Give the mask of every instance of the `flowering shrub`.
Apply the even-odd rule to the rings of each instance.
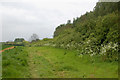
[[[118,43],[115,43],[111,42],[105,45],[101,45],[101,48],[100,53],[104,58],[106,60],[110,60],[110,61],[114,60],[117,61],[118,59]]]

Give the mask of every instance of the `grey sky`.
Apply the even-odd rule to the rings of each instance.
[[[15,1],[13,0],[8,2],[8,1],[5,0],[0,2],[0,31],[2,27],[2,41],[6,41],[13,40],[18,37],[22,37],[28,40],[33,33],[36,33],[41,39],[44,38],[52,38],[54,32],[56,27],[59,25],[67,22],[67,20],[73,20],[73,18],[79,17],[83,14],[87,12],[92,11],[96,4],[96,2],[99,0],[15,0]],[[1,34],[0,32],[0,36],[1,38]]]

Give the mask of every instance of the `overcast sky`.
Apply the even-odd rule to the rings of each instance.
[[[54,32],[56,27],[59,26],[59,25],[67,22],[67,20],[73,20],[73,18],[79,17],[83,14],[87,12],[92,11],[96,4],[96,2],[99,0],[14,0],[9,0],[9,2],[5,0],[4,1],[0,1],[0,29],[2,32],[2,34],[0,30],[0,37],[2,36],[2,41],[9,41],[13,40],[18,37],[22,37],[28,40],[33,33],[35,33],[41,38],[39,39],[46,38],[52,38]]]

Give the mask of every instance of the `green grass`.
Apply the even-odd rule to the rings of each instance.
[[[4,43],[2,46],[2,50],[6,48],[13,46],[11,45],[4,45]]]
[[[118,66],[117,62],[103,62],[101,57],[99,56],[89,57],[91,56],[85,55],[83,57],[77,56],[78,52],[73,50],[68,50],[56,48],[48,47],[17,47],[17,48],[7,51],[3,53],[3,75],[4,79],[6,77],[18,77],[25,78],[23,77],[30,78],[28,77],[33,78],[84,78],[117,78]]]
[[[14,49],[8,50],[2,53],[2,68],[3,66],[2,73],[2,77],[5,78],[23,78],[29,75],[26,73],[28,73],[27,69],[28,71],[28,63],[27,62],[28,54],[24,49],[23,47],[17,47]]]
[[[2,77],[2,54],[0,54],[0,80]]]

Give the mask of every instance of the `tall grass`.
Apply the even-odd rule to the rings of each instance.
[[[3,59],[2,63],[3,69],[3,78],[41,78],[117,78],[118,76],[118,63],[116,62],[105,62],[103,61],[101,56],[97,55],[94,56],[84,55],[81,56],[77,51],[73,50],[69,50],[57,48],[49,47],[16,47],[16,48],[9,50],[6,51],[2,53],[3,55]]]
[[[11,45],[6,45],[2,44],[1,48],[2,46],[2,50],[6,48],[13,46]]]
[[[6,51],[2,53],[2,68],[3,66],[2,73],[3,73],[2,76],[4,78],[19,78],[20,77],[21,78],[28,77],[28,70],[27,72],[28,68],[27,69],[28,65],[28,61],[27,63],[28,54],[24,49],[23,47],[16,47],[16,48],[9,50]]]
[[[79,56],[77,51],[73,50],[69,50],[57,48],[47,47],[32,47],[28,49],[30,51],[33,56],[33,63],[34,61],[36,68],[34,69],[38,70],[38,73],[39,77],[46,78],[62,78],[60,77],[65,78],[93,78],[116,78],[118,77],[117,74],[118,65],[117,62],[105,62],[103,61],[101,56],[97,55],[93,56],[87,55]]]

